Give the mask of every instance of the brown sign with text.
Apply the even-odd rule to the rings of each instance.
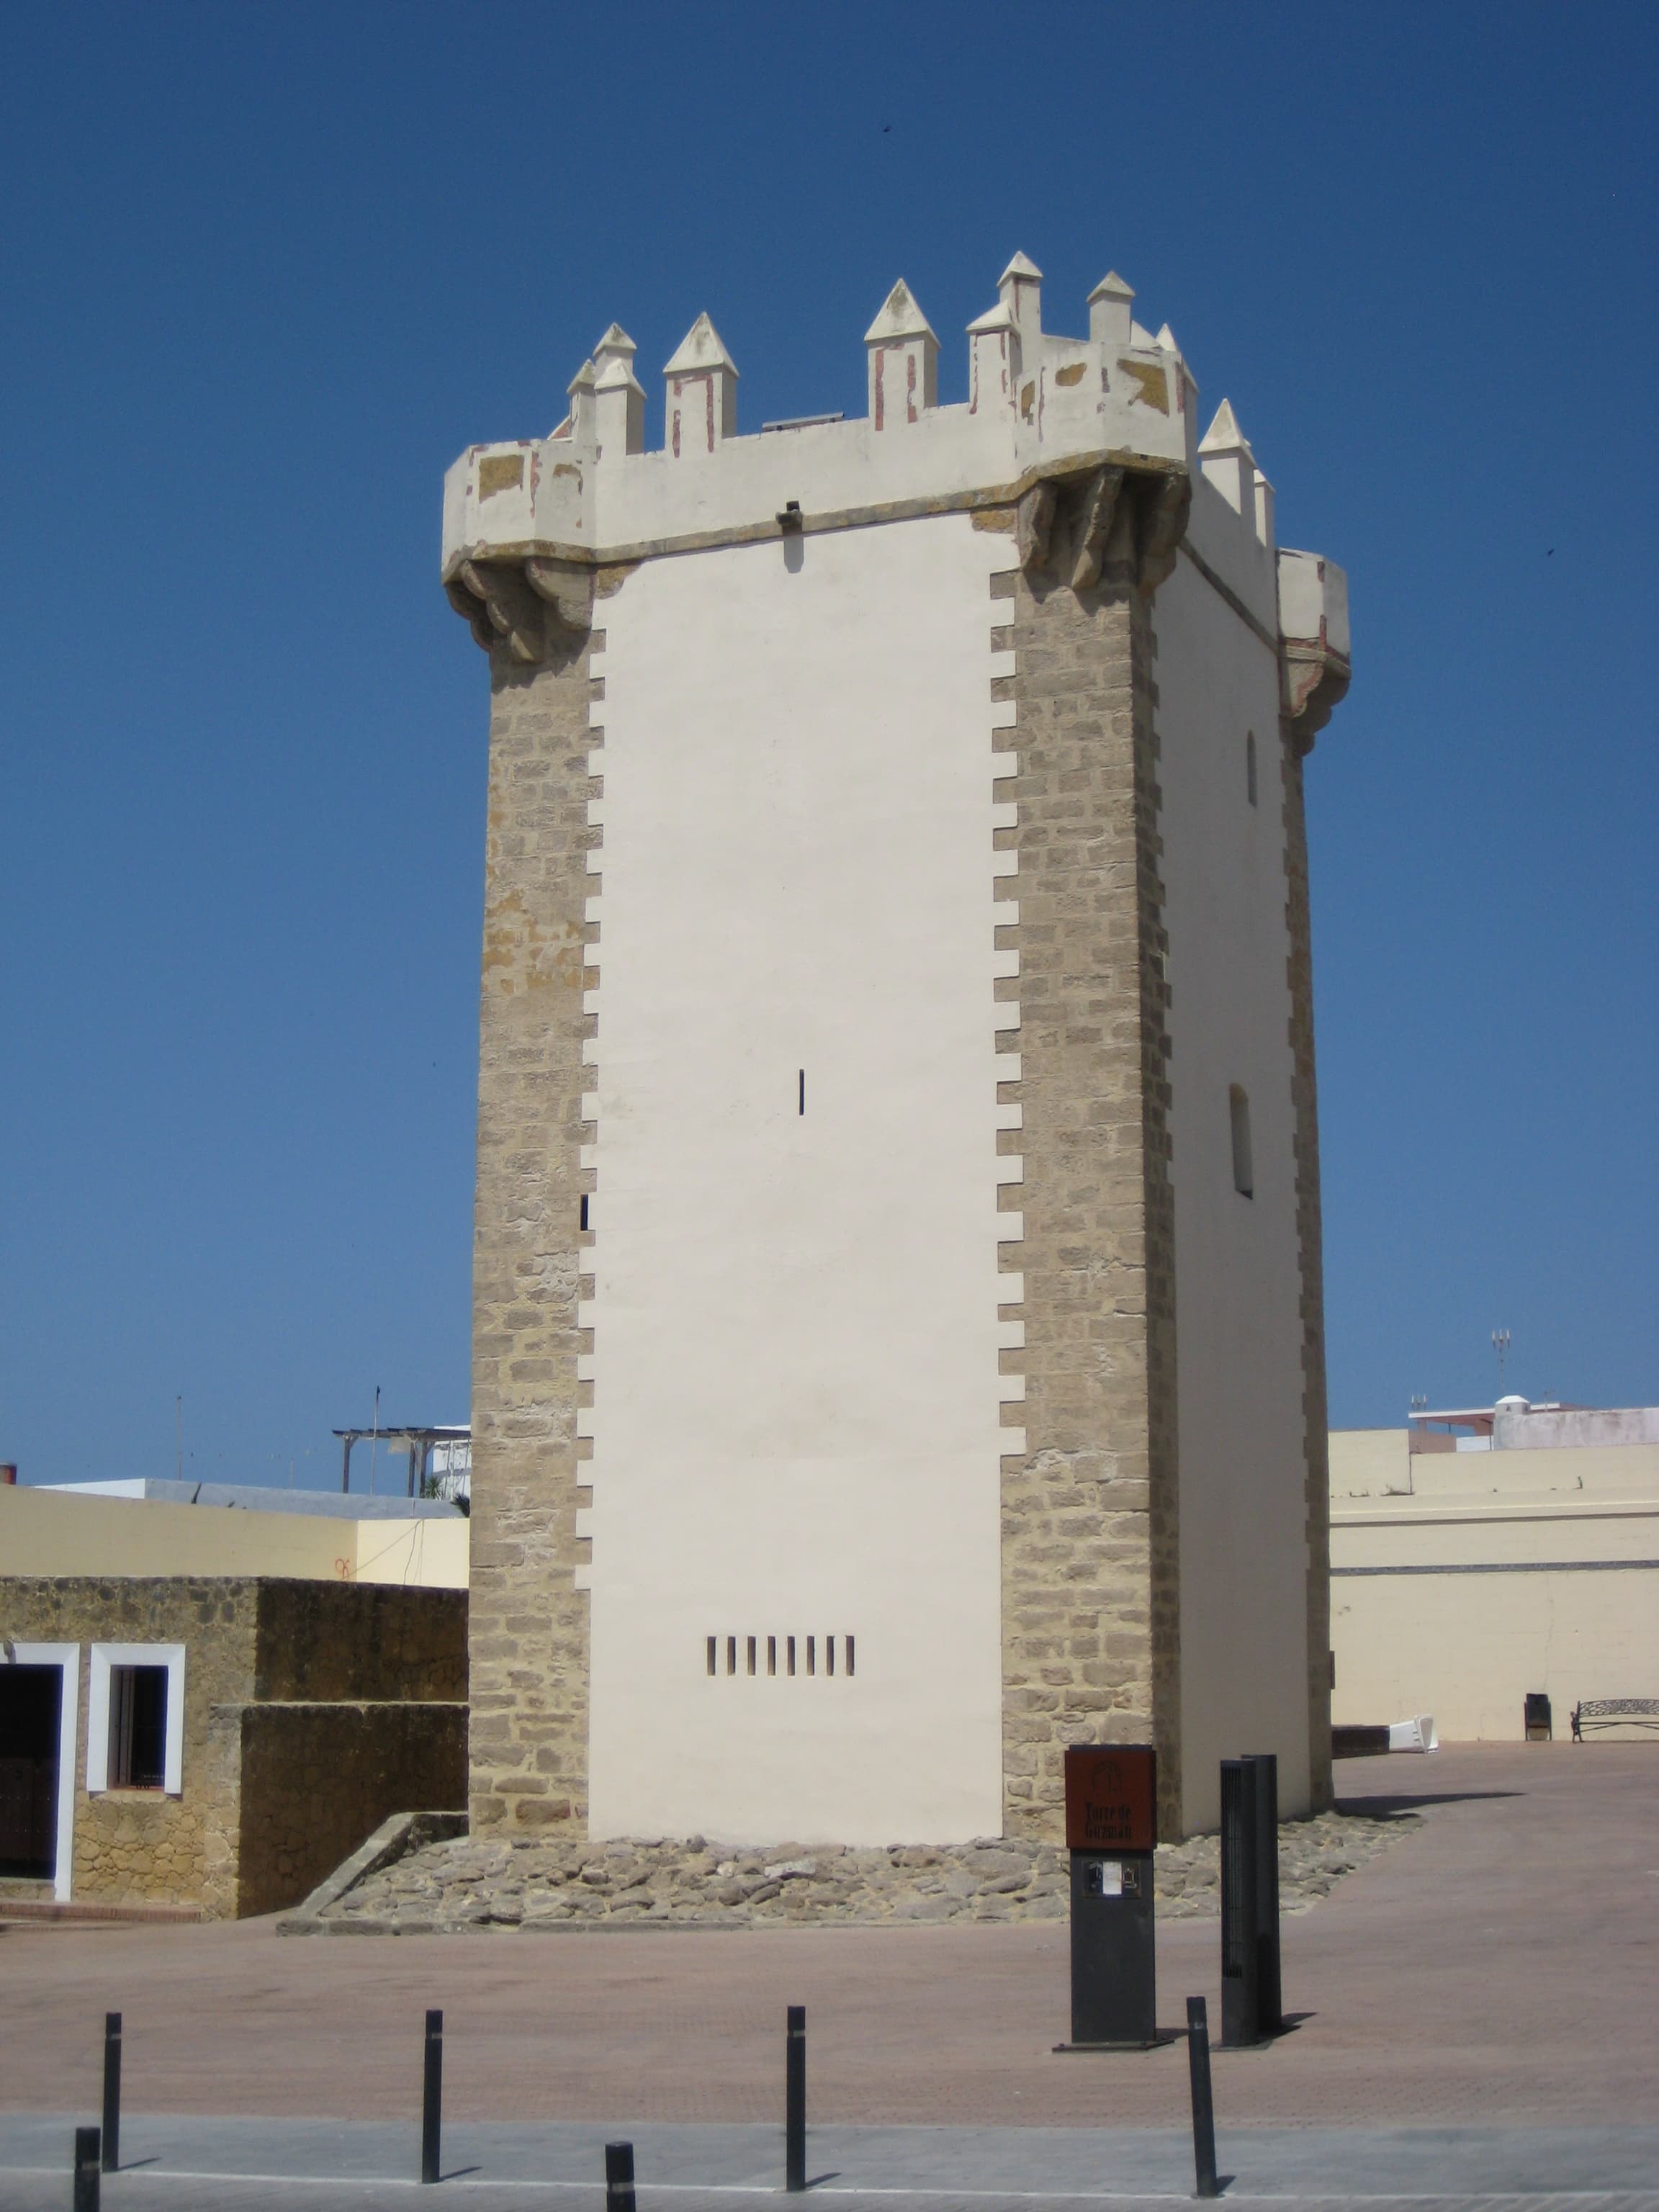
[[[1155,1750],[1145,1746],[1087,1746],[1069,1747],[1065,1753],[1065,1797],[1067,1849],[1073,1850],[1152,1851],[1156,1839]]]

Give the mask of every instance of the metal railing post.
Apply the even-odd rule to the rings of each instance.
[[[605,2148],[605,2212],[636,2212],[635,2179],[634,2148],[630,2142],[607,2143]]]
[[[1224,2048],[1251,2047],[1261,2041],[1259,1831],[1257,1822],[1257,1768],[1250,1760],[1228,1759],[1220,1763],[1221,2044]]]
[[[422,2134],[421,2183],[435,2185],[441,2179],[441,2164],[443,2041],[443,2014],[441,2008],[428,2008],[426,2013]]]
[[[1279,1889],[1279,1886],[1277,1758],[1275,1754],[1248,1755],[1244,1763],[1254,1769],[1255,1778],[1258,1987],[1259,2026],[1261,2033],[1272,2037],[1283,2029]]]
[[[106,2014],[103,2075],[101,2144],[101,2171],[110,2173],[118,2170],[123,2019],[121,2012],[114,2011]]]
[[[101,2166],[100,2131],[97,2127],[79,2127],[76,2130],[73,2179],[73,2212],[100,2212]]]
[[[1218,2193],[1217,2172],[1206,2001],[1202,1996],[1187,2000],[1188,2029],[1196,2197],[1202,2200],[1215,2199]]]
[[[787,2016],[786,2075],[786,2191],[790,2194],[805,2191],[805,2008],[802,2006],[789,2006]]]

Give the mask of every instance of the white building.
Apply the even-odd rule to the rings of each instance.
[[[1166,1833],[1214,1823],[1221,1756],[1276,1750],[1289,1808],[1328,1795],[1325,1419],[1302,758],[1348,680],[1346,584],[1332,564],[1275,545],[1272,492],[1225,402],[1200,439],[1195,382],[1168,326],[1152,337],[1115,276],[1091,295],[1086,337],[1044,331],[1039,271],[1018,255],[970,332],[968,400],[938,404],[936,337],[902,283],[867,332],[869,413],[737,432],[737,370],[706,315],[666,365],[663,443],[649,451],[631,340],[611,325],[550,437],[469,448],[446,481],[443,579],[493,665],[475,1300],[471,1747],[477,1824],[587,1820],[594,1832],[880,1842],[1055,1830],[1066,1743],[1155,1740]]]

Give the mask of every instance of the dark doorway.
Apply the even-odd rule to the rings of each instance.
[[[56,1663],[0,1665],[0,1876],[45,1881],[55,1875],[60,1723],[64,1670]]]

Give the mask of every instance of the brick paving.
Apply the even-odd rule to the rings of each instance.
[[[813,2123],[1182,2127],[1188,2117],[1185,2052],[1177,2045],[1146,2057],[1053,2056],[1066,2027],[1066,1930],[1056,1925],[279,1939],[270,1921],[195,1927],[13,1927],[0,1936],[6,2045],[0,2109],[95,2112],[102,2011],[125,2012],[126,2102],[130,2112],[401,2118],[417,2104],[422,2008],[439,2003],[447,2016],[447,2113],[454,2119],[769,2123],[778,2117],[784,2005],[807,2004]],[[1610,1744],[1449,1747],[1431,1757],[1344,1763],[1337,1771],[1343,1801],[1370,1811],[1378,1799],[1424,1813],[1423,1825],[1285,1928],[1285,2002],[1301,2026],[1267,2051],[1216,2056],[1216,2100],[1220,2124],[1423,2128],[1604,2126],[1659,2122],[1659,1749]],[[1160,2015],[1173,2026],[1188,1992],[1206,1991],[1218,2014],[1215,1925],[1189,1921],[1159,1929]]]

